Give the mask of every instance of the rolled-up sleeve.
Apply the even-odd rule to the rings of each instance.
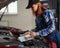
[[[37,35],[44,36],[46,36],[51,33],[55,30],[55,22],[53,13],[50,9],[49,11],[46,11],[46,15],[44,16],[45,20],[48,25],[48,27],[37,32]]]

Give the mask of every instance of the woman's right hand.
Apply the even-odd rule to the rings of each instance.
[[[32,33],[28,31],[28,32],[25,33],[25,35],[30,35]]]
[[[25,35],[31,35],[33,37],[37,36],[37,33],[35,32],[26,32]]]

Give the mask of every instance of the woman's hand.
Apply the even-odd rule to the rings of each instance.
[[[30,35],[32,33],[30,32],[26,32],[25,35]]]
[[[37,36],[37,33],[35,32],[31,32],[31,36],[33,37]]]
[[[26,32],[25,35],[31,35],[33,37],[37,36],[37,33],[35,32]]]

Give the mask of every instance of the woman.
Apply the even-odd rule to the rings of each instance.
[[[26,32],[25,35],[30,34],[31,34],[32,37],[38,36],[39,35],[44,37],[47,36],[49,38],[46,40],[49,40],[51,47],[52,48],[60,48],[60,38],[59,40],[60,35],[56,29],[55,27],[55,23],[54,16],[51,10],[47,9],[46,5],[45,7],[44,5],[45,4],[43,4],[38,0],[29,0],[29,3],[27,7],[25,8],[27,9],[31,8],[32,10],[33,15],[36,16],[35,23],[36,21],[36,26],[35,31],[30,32]],[[57,45],[57,46],[56,47],[56,45]]]

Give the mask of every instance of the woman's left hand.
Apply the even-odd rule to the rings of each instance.
[[[37,36],[37,33],[35,32],[31,32],[31,36],[33,37]]]
[[[35,32],[26,32],[25,35],[31,35],[33,37],[37,36],[37,33]]]

